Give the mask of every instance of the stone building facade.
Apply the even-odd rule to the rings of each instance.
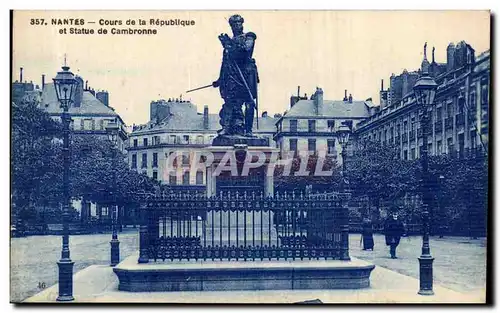
[[[490,91],[490,52],[486,51],[476,57],[474,49],[468,44],[462,41],[456,45],[450,44],[447,49],[447,63],[435,63],[433,52],[432,62],[428,61],[425,53],[420,69],[413,73],[421,73],[425,67],[438,84],[435,100],[430,112],[432,129],[428,138],[428,150],[430,155],[449,154],[453,153],[463,156],[472,151],[483,150],[488,146],[488,126]],[[419,121],[419,108],[416,102],[412,88],[415,82],[411,81],[406,89],[398,85],[392,86],[392,78],[389,90],[401,88],[402,92],[402,98],[393,102],[389,101],[374,114],[355,126],[355,137],[359,140],[371,140],[380,142],[384,144],[394,144],[399,147],[401,158],[411,160],[419,157],[422,143],[422,132]]]
[[[282,156],[288,155],[289,151],[293,151],[300,156],[302,151],[308,151],[311,153],[318,153],[321,151],[341,162],[341,147],[336,137],[335,133],[341,125],[345,124],[352,128],[370,116],[376,110],[374,105],[370,100],[364,101],[353,100],[352,95],[348,97],[346,92],[344,99],[340,101],[323,99],[323,89],[317,88],[310,98],[297,96],[292,96],[290,109],[280,118],[276,121],[276,132],[274,137],[280,150]]]
[[[154,101],[150,102],[150,121],[142,125],[134,125],[129,139],[128,158],[129,165],[133,169],[146,174],[154,179],[158,180],[164,184],[174,186],[180,185],[185,186],[203,186],[207,183],[205,169],[194,172],[188,171],[196,153],[211,145],[220,127],[218,114],[209,114],[208,106],[204,106],[203,113],[198,113],[196,105],[188,101],[176,99]],[[256,121],[254,121],[254,134],[260,137],[268,137],[271,145],[275,145],[273,139],[275,118],[269,117],[265,111],[259,119],[259,128],[256,127]],[[176,171],[176,175],[170,175],[167,171],[167,161],[169,156],[174,153],[183,155],[173,165]]]

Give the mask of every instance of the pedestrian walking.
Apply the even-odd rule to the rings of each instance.
[[[369,218],[365,218],[364,220],[363,218],[362,230],[363,250],[372,250],[373,252],[374,247],[373,230],[373,226],[371,221]]]
[[[397,212],[393,212],[391,216],[386,220],[384,229],[385,235],[386,245],[390,246],[390,254],[392,259],[397,259],[396,253],[396,249],[399,244],[401,237],[405,232],[403,223],[399,220]]]

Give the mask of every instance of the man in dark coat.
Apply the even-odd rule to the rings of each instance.
[[[367,218],[365,218],[362,225],[363,229],[362,230],[363,250],[372,250],[373,252],[374,245],[373,232],[373,228],[371,220]]]
[[[394,213],[386,220],[384,229],[385,235],[386,245],[390,246],[390,253],[392,259],[396,259],[396,249],[399,244],[401,237],[405,232],[403,223],[398,219],[398,213]]]

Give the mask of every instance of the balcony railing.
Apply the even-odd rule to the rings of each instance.
[[[403,144],[408,143],[408,137],[405,133],[403,136],[402,134],[402,140]]]
[[[296,194],[277,194],[273,197],[267,197],[253,193],[232,193],[228,192],[212,197],[184,193],[161,195],[145,198],[141,202],[140,254],[139,263],[146,263],[150,261],[199,260],[232,260],[251,261],[267,259],[330,259],[349,260],[348,229],[349,217],[347,206],[343,205],[348,199],[348,194],[341,193],[300,195]]]

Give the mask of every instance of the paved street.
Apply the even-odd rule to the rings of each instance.
[[[46,287],[49,287],[57,282],[58,272],[56,263],[60,257],[61,245],[61,236],[32,236],[23,238],[13,238],[11,241],[11,271],[10,275],[11,283],[11,301],[20,301],[35,294],[43,289],[41,285],[44,283]],[[78,235],[70,236],[70,243],[71,259],[75,262],[74,267],[74,273],[94,264],[109,264],[110,258],[110,245],[111,233],[106,234],[84,235]],[[119,234],[121,259],[123,259],[138,249],[138,238],[137,229],[130,228]]]
[[[433,273],[435,283],[459,292],[479,292],[486,288],[486,239],[470,240],[465,237],[450,237],[441,239],[434,237],[430,239],[431,254],[435,258],[434,262]],[[385,245],[385,240],[383,235],[374,235],[375,244],[374,251],[363,251],[360,245],[360,234],[352,234],[350,237],[350,251],[351,255],[408,276],[419,278],[419,269],[418,258],[421,252],[422,237],[413,236],[406,238],[402,238],[397,250],[398,259],[390,259],[389,247]]]
[[[486,275],[486,243],[484,239],[471,241],[466,238],[449,238],[439,239],[431,239],[431,251],[435,258],[434,267],[434,273],[435,283],[454,290],[468,293],[478,292],[485,287]],[[61,241],[61,236],[33,236],[25,238],[14,238],[11,242],[11,287],[11,301],[20,301],[40,291],[39,284],[45,283],[46,288],[57,282],[57,261],[60,255]],[[371,262],[377,265],[411,277],[418,278],[418,257],[420,253],[421,237],[403,238],[398,249],[398,259],[394,260],[390,258],[383,236],[375,234],[375,251],[362,251],[359,240],[360,234],[351,234],[350,239],[351,255]],[[70,236],[71,257],[75,264],[74,273],[92,264],[109,264],[109,242],[111,234]],[[121,258],[125,258],[138,249],[138,236],[135,230],[130,229],[123,233],[119,234]]]

